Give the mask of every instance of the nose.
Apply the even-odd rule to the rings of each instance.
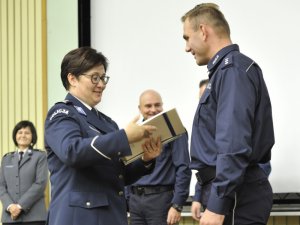
[[[106,85],[101,79],[97,84],[96,86],[102,88],[103,90],[106,86]]]
[[[159,109],[155,106],[153,106],[150,108],[150,112],[156,114],[158,110]]]
[[[188,52],[192,51],[191,50],[190,45],[189,47],[188,43],[186,43],[185,51]]]
[[[150,109],[151,113],[152,112],[156,111],[155,105],[154,107],[153,105]]]

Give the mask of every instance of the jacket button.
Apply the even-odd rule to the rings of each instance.
[[[118,152],[118,156],[122,155],[121,154],[121,152]]]
[[[124,192],[122,191],[120,191],[119,194],[119,196],[123,196]]]
[[[90,202],[86,202],[86,206],[89,207],[90,207],[91,203]]]
[[[119,179],[123,179],[123,175],[121,173],[119,176]]]

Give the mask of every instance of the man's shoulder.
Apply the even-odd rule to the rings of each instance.
[[[220,65],[221,70],[225,70],[225,69],[233,67],[238,68],[246,68],[250,66],[254,62],[251,58],[247,56],[242,53],[238,52],[234,52],[230,53],[224,57]]]

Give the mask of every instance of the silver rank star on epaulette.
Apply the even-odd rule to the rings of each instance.
[[[233,61],[232,56],[228,56],[226,57],[225,57],[221,65],[221,67],[222,69],[227,67],[233,64]]]

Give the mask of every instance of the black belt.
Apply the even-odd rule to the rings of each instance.
[[[196,176],[198,183],[202,186],[203,186],[207,184],[213,180],[215,178],[216,174],[216,167],[208,166],[210,167],[207,167],[199,169],[197,173],[196,172]]]
[[[203,186],[211,182],[215,179],[216,173],[216,167],[212,166],[207,166],[209,167],[205,167],[197,170],[199,171],[196,173],[196,177],[198,182],[201,186]],[[253,171],[258,170],[258,172],[262,172],[261,171],[258,166],[258,164],[250,164],[247,168],[245,174],[246,177],[249,171],[251,171],[250,175],[253,176]],[[260,175],[255,175],[256,177]],[[249,180],[248,178],[247,180]]]
[[[145,194],[145,195],[149,194],[153,194],[165,192],[170,191],[174,189],[173,186],[169,185],[170,186],[165,185],[167,186],[131,186],[131,193],[139,195]]]

